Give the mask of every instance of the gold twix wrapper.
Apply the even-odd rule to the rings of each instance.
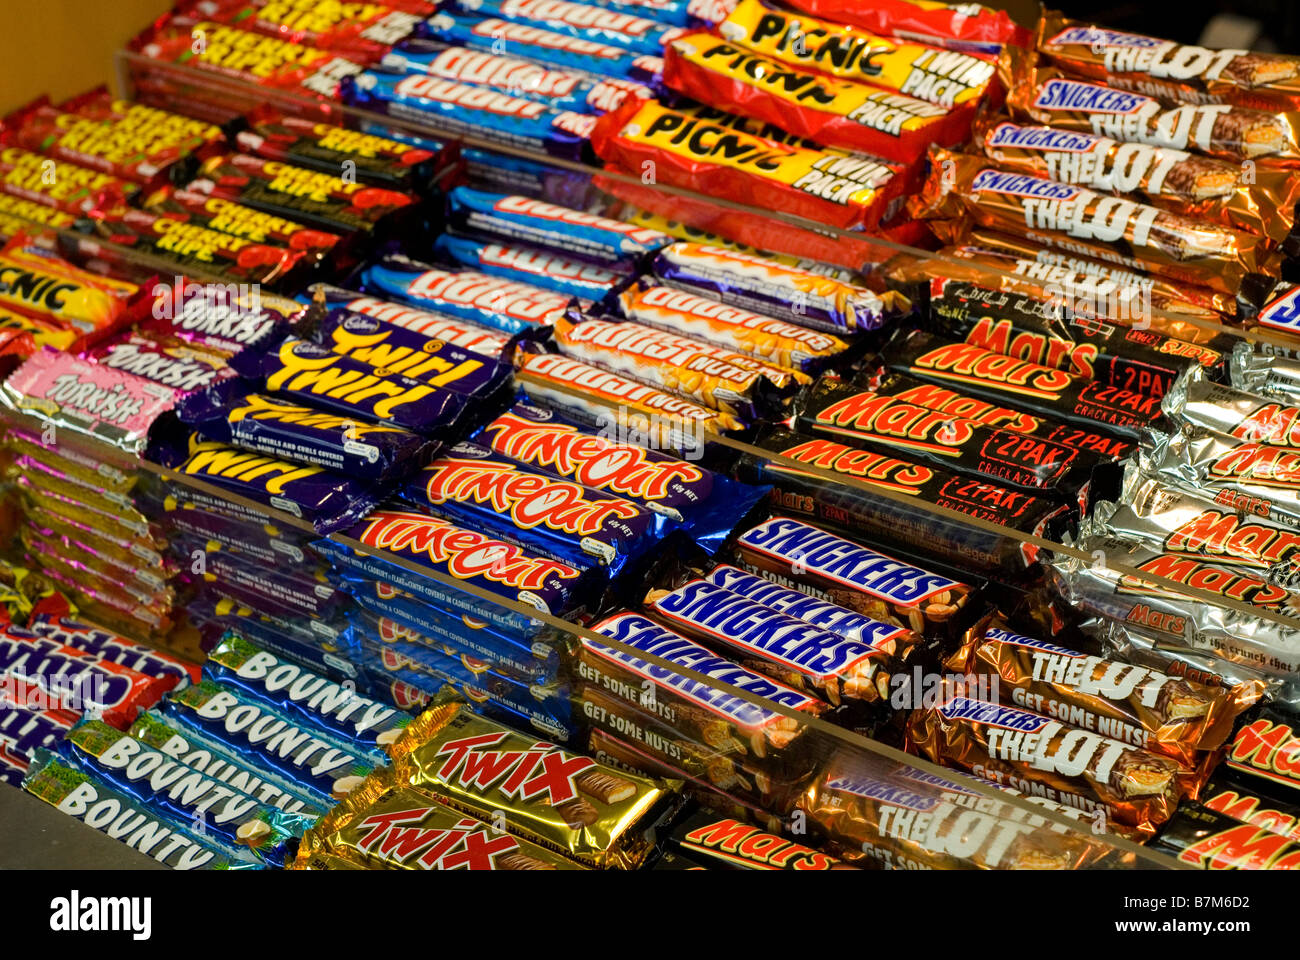
[[[472,712],[464,702],[438,696],[431,708],[416,719],[391,751],[395,780],[487,823],[498,825],[517,837],[561,853],[581,863],[595,867],[634,869],[652,852],[655,825],[675,808],[677,785],[624,773],[487,719]]]
[[[365,783],[327,813],[305,834],[292,869],[313,870],[366,869],[447,870],[578,870],[583,866],[549,849],[515,837],[421,792],[395,783],[391,769],[385,767],[371,775]]]

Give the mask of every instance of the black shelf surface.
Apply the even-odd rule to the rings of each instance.
[[[0,784],[0,869],[7,870],[167,870],[165,866],[108,836],[15,787]]]

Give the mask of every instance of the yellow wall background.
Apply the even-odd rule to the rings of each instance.
[[[46,92],[57,102],[101,83],[115,83],[113,52],[172,6],[168,0],[0,0],[0,111],[6,113]]]

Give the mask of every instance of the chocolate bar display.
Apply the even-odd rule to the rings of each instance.
[[[959,565],[972,564],[982,573],[1018,574],[1037,554],[1037,548],[1014,537],[1003,537],[939,515],[930,510],[875,496],[871,491],[828,478],[787,462],[792,461],[914,498],[917,503],[929,504],[1055,541],[1074,525],[1074,511],[1062,502],[973,477],[964,476],[936,464],[922,463],[776,427],[765,428],[753,444],[774,456],[746,452],[735,465],[736,475],[745,482],[770,484],[775,488],[772,499],[781,511],[852,533],[870,542],[883,542],[907,549],[924,538],[929,551],[948,562]]]
[[[931,148],[931,174],[920,195],[913,197],[908,206],[915,217],[938,222],[941,234],[956,217],[968,217],[982,227],[1023,235],[1048,246],[1105,259],[1119,255],[1123,265],[1232,294],[1250,272],[1277,273],[1276,257],[1265,238],[1177,214],[1153,206],[997,166],[989,161]]]
[[[183,0],[125,52],[122,102],[102,92],[25,104],[0,127],[0,479],[12,493],[0,558],[0,778],[99,830],[174,868],[350,870],[1044,869],[1291,866],[1300,832],[1300,720],[1300,93],[1284,56],[1175,43],[1046,14],[1036,34],[979,5],[906,0],[378,0]]]
[[[825,436],[890,457],[900,452],[928,466],[934,465],[967,477],[1067,503],[1080,504],[1084,490],[1091,489],[1094,496],[1118,487],[1119,473],[1110,456],[1094,453],[1086,444],[1093,434],[1086,430],[1060,426],[1036,427],[1036,418],[1001,408],[1012,421],[1007,427],[991,427],[962,415],[825,377],[794,400],[792,418],[797,431],[816,436]]]
[[[1047,797],[1087,810],[1104,809],[1108,818],[1149,832],[1170,818],[1189,787],[1190,775],[1174,760],[1035,712],[950,694],[934,707],[914,712],[908,727],[909,744],[937,763],[946,763],[998,782],[1031,790],[1036,783],[1048,787]]]
[[[899,331],[880,352],[881,365],[929,383],[958,386],[976,395],[1024,408],[1050,420],[1057,420],[1133,441],[1143,427],[1161,428],[1159,394],[1140,392],[1073,375],[1069,372],[997,353],[970,342],[955,342],[920,331]]]

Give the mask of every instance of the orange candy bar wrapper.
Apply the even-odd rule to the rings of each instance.
[[[677,394],[742,422],[750,422],[759,418],[766,399],[774,407],[775,398],[770,379],[760,370],[738,365],[732,358],[720,355],[706,345],[634,322],[586,319],[576,324],[561,317],[554,325],[555,344],[565,355],[643,382],[672,394]]]
[[[1280,262],[1264,238],[1188,218],[1135,201],[1002,168],[985,159],[931,149],[931,173],[920,195],[909,201],[909,209],[917,218],[959,221],[948,229],[959,229],[963,217],[983,227],[1024,236],[1049,246],[1119,262],[1130,268],[1157,274],[1178,281],[1203,285],[1226,294],[1234,294],[1248,273],[1276,273]]]
[[[928,45],[881,35],[850,24],[854,21],[837,17],[834,21],[779,10],[759,0],[741,0],[716,31],[723,38],[755,52],[816,73],[861,83],[960,112],[968,125],[975,107],[988,95],[999,93],[992,59],[953,51],[945,52]]]
[[[1014,22],[1006,12],[974,3],[951,4],[928,0],[794,0],[790,5],[801,11],[838,22],[853,24],[879,34],[909,39],[951,49],[995,54],[1003,44],[1026,46],[1032,43],[1032,33]]]
[[[752,254],[772,257],[797,268],[832,274],[839,279],[852,280],[865,265],[883,262],[896,253],[896,248],[872,242],[868,237],[841,233],[818,232],[757,214],[721,206],[693,196],[666,193],[653,187],[597,174],[592,180],[596,187],[640,208],[659,220],[666,220],[678,227],[664,231],[686,240],[728,247]],[[901,222],[877,229],[876,235],[895,244],[926,248],[934,245],[932,234],[923,222],[902,218]],[[834,264],[844,269],[829,271],[826,264]]]
[[[1289,166],[1300,164],[1300,112],[1254,109],[1223,104],[1180,104],[1093,80],[1077,79],[1050,65],[1034,65],[1031,55],[1017,48],[1006,48],[999,62],[999,74],[1008,91],[1007,106],[1013,116],[1058,128],[1093,133],[1122,141],[1150,144],[1194,152],[1235,162],[1249,160]]]
[[[830,147],[870,154],[904,164],[917,159],[930,143],[956,147],[968,137],[973,108],[952,108],[853,80],[825,76],[758,53],[700,30],[671,40],[665,47],[664,83],[677,92],[717,108],[759,119]]]
[[[1190,680],[1168,676],[1153,669],[1089,655],[995,627],[951,655],[946,666],[957,672],[997,678],[1000,699],[1026,706],[1149,751],[1171,757],[1185,766],[1212,768],[1239,715],[1258,700],[1263,690],[1250,684],[1237,688],[1209,687]]]
[[[1192,104],[1229,104],[1258,109],[1300,110],[1300,57],[1235,49],[1213,49],[1110,29],[1065,18],[1060,12],[1048,11],[1039,24],[1036,44],[1040,53],[1062,69],[1076,75],[1100,80],[1114,87],[1142,92],[1166,100]]]
[[[908,748],[937,762],[1030,794],[1045,794],[1048,798],[1092,813],[1100,809],[1108,820],[1152,832],[1173,815],[1182,797],[1193,794],[1203,777],[1166,757],[1032,711],[965,697],[955,686],[945,683],[936,706],[914,711],[907,725]]]
[[[1074,831],[1014,804],[989,798],[957,782],[943,781],[905,765],[883,770],[861,757],[845,754],[834,758],[806,788],[798,806],[829,841],[828,850],[855,865],[891,870],[926,869],[992,870],[996,869],[1061,870],[1125,865],[1132,855],[1113,851],[1105,839],[1091,837],[1092,818],[1078,809],[1041,797],[1029,797],[1031,802],[1057,814],[1081,821]]]
[[[730,415],[704,407],[689,400],[581,361],[559,354],[521,354],[516,355],[516,380],[539,405],[560,409],[587,425],[614,424],[633,432],[644,433],[648,440],[673,449],[693,449],[710,436],[741,428],[742,424]]]
[[[1017,237],[975,229],[960,231],[953,245],[940,249],[940,269],[958,271],[967,265],[971,275],[952,275],[1021,292],[1028,284],[1032,293],[1047,298],[1065,296],[1070,312],[1080,317],[1099,316],[1124,324],[1155,311],[1181,315],[1214,327],[1211,329],[1154,313],[1150,318],[1153,329],[1189,342],[1204,343],[1222,333],[1218,326],[1235,313],[1235,298],[1206,288],[1177,282],[1109,262],[1060,251]],[[1013,276],[1000,279],[989,271],[995,270]],[[916,257],[922,264],[930,261]]]
[[[975,125],[974,142],[1000,167],[1138,200],[1188,217],[1209,220],[1242,231],[1263,235],[1275,243],[1282,243],[1295,227],[1295,205],[1300,196],[1300,179],[1287,170],[1263,168],[1247,172],[1243,165],[1157,145],[1122,142],[1098,135],[986,118]]]

